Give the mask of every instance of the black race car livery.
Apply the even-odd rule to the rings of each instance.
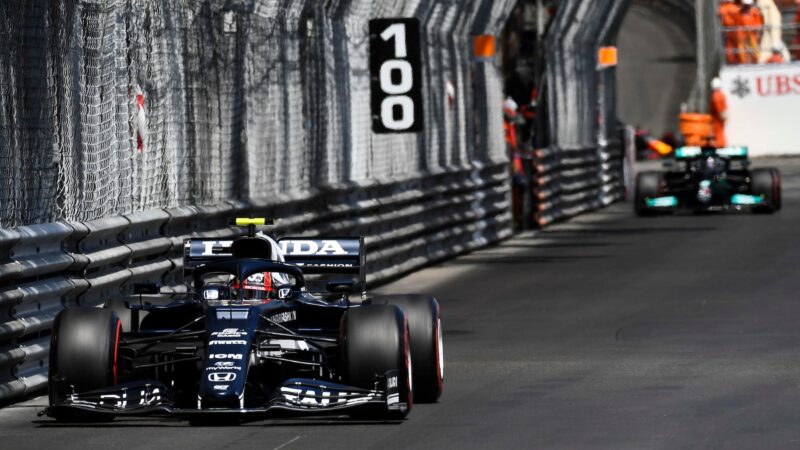
[[[771,213],[781,209],[781,182],[779,170],[772,168],[760,168],[751,170],[746,147],[683,147],[676,150],[674,162],[668,162],[664,172],[651,171],[639,173],[637,177],[634,204],[635,212],[641,216],[670,212],[681,209],[696,211],[709,211],[748,208],[755,212]]]
[[[109,302],[105,308],[74,308],[63,311],[56,319],[51,342],[49,397],[51,403],[44,413],[63,421],[103,420],[122,415],[143,414],[177,416],[200,422],[226,417],[237,420],[295,414],[346,414],[364,419],[401,419],[409,413],[413,402],[435,402],[443,389],[443,352],[438,301],[426,295],[365,296],[365,261],[364,238],[287,238],[277,241],[255,233],[255,225],[267,221],[239,219],[238,223],[250,226],[248,235],[234,240],[194,239],[185,240],[184,269],[190,293],[185,299],[151,295],[157,291],[153,286],[139,286],[139,297]],[[308,279],[324,275],[349,276],[332,280],[316,279],[317,291]],[[247,288],[247,282],[258,284],[258,289]],[[350,301],[353,294],[362,302]]]

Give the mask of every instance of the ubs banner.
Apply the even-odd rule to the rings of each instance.
[[[726,124],[726,133],[729,145],[748,145],[751,156],[783,154],[800,154],[800,121],[800,63],[791,64],[726,67],[722,69],[721,77],[728,104],[728,120]]]

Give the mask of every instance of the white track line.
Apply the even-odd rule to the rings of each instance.
[[[273,450],[278,450],[290,444],[295,442],[300,439],[301,436],[298,435],[292,439],[284,443],[279,446],[274,448]]]

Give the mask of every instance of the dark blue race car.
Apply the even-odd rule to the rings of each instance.
[[[234,421],[295,414],[344,414],[362,419],[401,419],[409,413],[413,402],[437,402],[443,387],[443,355],[441,322],[437,300],[427,295],[401,295],[365,297],[365,255],[363,238],[286,238],[276,241],[255,232],[255,225],[267,223],[262,219],[238,219],[238,224],[250,227],[248,235],[229,242],[216,239],[192,239],[185,242],[184,268],[192,295],[182,299],[158,298],[154,286],[138,286],[139,299],[109,301],[105,308],[75,308],[62,311],[56,319],[52,335],[49,374],[50,405],[44,413],[61,421],[104,421],[120,415],[164,415],[188,418],[193,424],[224,419]],[[315,291],[306,279],[323,274],[348,275],[347,279],[328,280],[323,288]],[[355,293],[362,302],[350,302]]]
[[[754,212],[771,213],[781,210],[781,179],[779,171],[774,168],[760,168],[751,170],[746,147],[681,147],[675,151],[675,161],[666,164],[667,171],[650,171],[638,173],[636,182],[634,208],[637,215],[645,216],[682,210],[699,211],[721,211],[731,209],[741,210],[747,208]]]

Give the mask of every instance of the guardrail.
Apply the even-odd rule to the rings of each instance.
[[[228,219],[238,215],[277,217],[276,234],[332,234],[365,235],[368,252],[368,283],[372,285],[401,275],[429,263],[498,241],[512,235],[508,183],[505,163],[488,166],[476,166],[421,178],[377,185],[349,185],[318,192],[304,199],[272,204],[227,203],[211,207],[188,207],[156,210],[86,222],[61,222],[0,230],[0,404],[41,390],[46,386],[50,327],[59,311],[76,305],[99,306],[111,299],[129,295],[134,283],[149,281],[172,287],[173,292],[182,290],[182,247],[184,237],[199,236],[229,238],[241,235],[242,229],[228,225]]]
[[[544,108],[546,120],[539,131],[539,143],[546,142],[548,147],[534,151],[532,177],[535,220],[541,228],[553,222],[607,205],[624,197],[623,152],[617,136],[615,65],[599,64],[597,47],[615,46],[618,33],[631,0],[588,1],[566,0],[559,3],[556,14],[550,22],[544,43],[545,63],[540,109]]]
[[[614,142],[606,146],[597,148],[560,149],[555,146],[534,151],[534,193],[537,205],[535,216],[538,226],[543,227],[555,221],[570,217],[605,206],[624,198],[623,151],[620,143]]]

